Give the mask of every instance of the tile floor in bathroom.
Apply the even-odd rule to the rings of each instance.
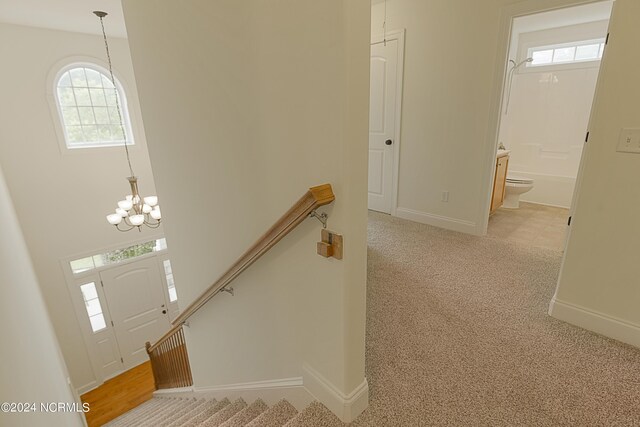
[[[554,249],[562,251],[564,247],[566,229],[569,213],[568,209],[547,206],[530,203],[520,202],[520,209],[499,208],[494,214],[490,216],[487,237],[502,239],[529,245]]]

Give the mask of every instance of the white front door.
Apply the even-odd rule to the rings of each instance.
[[[156,256],[139,261],[108,269],[100,273],[111,319],[123,361],[124,369],[129,369],[149,359],[144,345],[147,341],[154,342],[170,329],[168,311],[163,290],[164,286]]]
[[[391,213],[393,198],[393,187],[394,149],[397,121],[396,115],[398,98],[397,89],[397,79],[400,78],[398,71],[398,55],[399,43],[397,39],[371,44],[370,89],[370,123],[369,152],[368,189],[368,205],[369,209],[386,213]]]

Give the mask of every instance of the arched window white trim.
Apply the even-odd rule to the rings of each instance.
[[[117,75],[115,89],[111,82],[107,68],[95,62],[87,60],[65,61],[63,65],[58,64],[51,74],[49,79],[50,89],[50,100],[55,105],[56,127],[66,149],[71,149],[121,146],[124,144],[115,102],[115,96],[119,97],[121,114],[128,146],[135,144],[125,89]]]

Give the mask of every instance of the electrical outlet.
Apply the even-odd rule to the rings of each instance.
[[[442,194],[441,201],[444,202],[448,202],[449,200],[449,191],[443,191]]]
[[[640,153],[640,128],[626,128],[622,129],[617,147],[617,152],[632,153]]]

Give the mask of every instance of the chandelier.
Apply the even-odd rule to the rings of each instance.
[[[140,232],[143,225],[153,229],[159,227],[161,220],[161,214],[157,196],[150,196],[142,198],[139,194],[137,178],[132,167],[128,147],[126,134],[120,106],[119,97],[116,90],[116,95],[115,99],[120,129],[123,136],[125,151],[129,169],[131,175],[127,179],[130,185],[131,194],[127,195],[124,200],[119,201],[115,212],[106,216],[108,222],[116,227],[120,231],[129,231],[137,228]],[[107,13],[100,11],[92,12],[99,18],[102,30],[111,81],[114,87],[117,88],[113,72],[111,58],[103,20]]]

